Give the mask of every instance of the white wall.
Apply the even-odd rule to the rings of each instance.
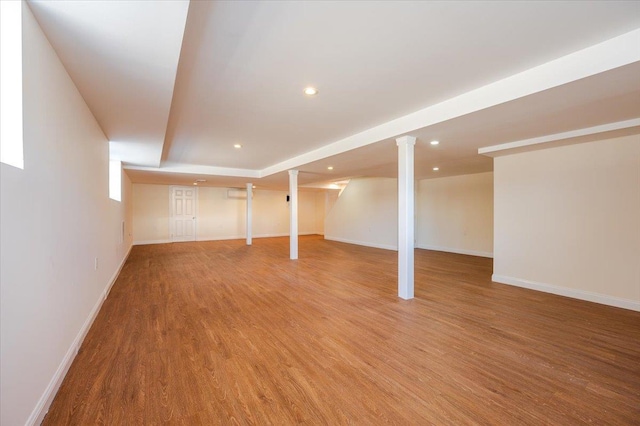
[[[494,281],[502,282],[633,309],[640,310],[640,135],[511,155],[495,159],[495,218]]]
[[[118,240],[116,258],[124,261],[130,250],[133,243],[133,185],[128,175],[123,170],[122,175],[122,200],[120,203],[110,200],[110,205],[115,208],[116,214],[114,220],[109,222],[110,226],[114,226],[113,232],[118,236]]]
[[[416,188],[416,247],[484,256],[492,256],[493,234],[493,180],[492,173],[460,176],[418,181]],[[387,178],[360,178],[351,180],[338,199],[329,201],[334,204],[327,213],[325,224],[325,238],[333,240],[375,247],[397,250],[397,179]]]
[[[0,220],[1,224],[0,293],[1,360],[0,365],[0,423],[7,426],[39,423],[97,310],[101,305],[104,295],[130,248],[130,222],[125,223],[125,239],[121,242],[121,221],[130,221],[131,211],[128,207],[131,194],[130,180],[123,175],[123,203],[108,199],[108,142],[26,5],[23,9],[24,41],[24,171],[2,164],[0,168]],[[98,269],[94,271],[94,260],[98,257]]]
[[[226,188],[207,187],[199,186],[198,191],[197,232],[197,240],[240,239],[246,237],[246,199],[228,198]],[[134,236],[135,244],[170,242],[169,231],[169,209],[170,187],[165,185],[133,184],[133,194]],[[255,189],[253,193],[253,238],[289,235],[289,205],[286,201],[287,192]],[[324,198],[319,196],[317,192],[299,191],[298,196],[299,234],[311,234],[322,233]]]
[[[325,239],[388,249],[397,250],[398,215],[397,198],[397,179],[385,178],[360,178],[351,180],[326,216],[325,223]]]
[[[246,201],[227,197],[228,188],[199,187],[198,192],[197,231],[197,240],[225,239],[229,239],[244,238],[246,230]],[[253,208],[253,216],[256,216],[255,202]],[[254,194],[254,201],[261,196]]]
[[[417,184],[416,214],[417,218],[416,229],[416,247],[427,249],[490,257],[493,255],[493,172],[467,175],[420,180]]]
[[[324,225],[325,219],[327,212],[327,205],[331,192],[335,193],[337,191],[333,190],[334,191],[321,191],[315,192],[315,228],[317,234],[324,235]]]
[[[169,186],[163,185],[133,184],[133,232],[135,244],[163,242],[169,241],[169,211],[170,207],[169,194]]]

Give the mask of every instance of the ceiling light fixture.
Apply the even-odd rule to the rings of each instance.
[[[328,166],[327,169],[329,170],[333,170],[333,166]]]
[[[431,170],[435,171],[439,171],[439,167],[435,167]]]
[[[242,148],[242,145],[240,144],[234,144],[234,146],[233,144],[234,148],[238,149]]]
[[[319,91],[315,88],[310,86],[311,87],[307,87],[304,89],[304,93],[309,96],[313,96],[317,94],[318,92]]]
[[[433,140],[429,143],[432,145],[434,145],[434,146],[439,144],[439,141],[437,140]]]

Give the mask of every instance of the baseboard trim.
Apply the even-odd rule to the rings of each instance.
[[[459,254],[493,258],[493,253],[489,252],[485,252],[444,247],[416,244],[414,248],[438,251],[455,253]],[[397,246],[384,244],[380,244],[361,241],[342,238],[324,235],[324,239],[339,242],[364,246],[389,250],[398,251]]]
[[[135,241],[134,240],[133,245],[140,245],[157,244],[161,244],[173,242],[169,239],[160,239],[158,240],[149,240]]]
[[[421,249],[446,252],[467,255],[476,256],[480,257],[493,258],[493,252],[487,252],[471,250],[461,249],[446,247],[428,245],[420,244],[416,244],[415,248]]]
[[[573,289],[511,277],[493,274],[492,281],[500,283],[563,296],[611,306],[636,311],[640,311],[640,302],[634,301],[582,290]]]
[[[121,263],[113,275],[96,303],[90,312],[88,317],[68,350],[46,389],[35,408],[26,422],[28,426],[40,425],[43,421],[55,396],[75,358],[86,336],[102,306],[119,275],[131,252],[132,246],[130,246]]]
[[[239,235],[235,236],[230,236],[216,237],[208,238],[210,237],[201,238],[197,238],[197,241],[220,241],[229,240],[246,239],[246,235]],[[289,233],[279,233],[275,234],[264,234],[252,235],[252,239],[266,238],[287,237],[289,236]],[[298,236],[319,235],[315,232],[302,232],[297,234]]]
[[[196,237],[196,241],[200,242],[209,241],[220,241],[231,240],[246,239],[246,236],[236,235],[235,236],[231,236],[211,237],[206,237],[202,238]],[[260,237],[254,236],[251,237],[254,238],[258,238]]]
[[[228,240],[245,239],[247,235],[233,235],[231,236],[209,237],[198,238],[197,236],[196,241],[221,241]],[[150,240],[134,241],[132,245],[138,245],[161,244],[172,243],[171,239],[161,239],[157,240]],[[289,236],[289,233],[279,233],[275,234],[263,234],[253,235],[252,238],[264,238],[285,237]],[[298,234],[299,236],[314,235],[323,235],[316,232],[302,232]]]
[[[323,239],[327,240],[345,243],[357,245],[370,247],[394,251],[398,251],[397,246],[382,244],[373,243],[361,241],[347,239],[325,235]]]

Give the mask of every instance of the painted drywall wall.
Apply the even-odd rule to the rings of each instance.
[[[421,248],[489,257],[493,256],[493,172],[422,180],[417,182],[416,209],[416,247]]]
[[[246,227],[246,201],[227,197],[228,188],[199,187],[198,191],[197,236],[198,240],[225,239],[243,238]]]
[[[169,232],[170,198],[169,187],[165,185],[133,184],[133,232],[135,244],[144,244],[164,242],[169,241]]]
[[[318,234],[323,231],[317,227],[318,222],[318,218],[322,213],[324,206],[319,206],[317,203],[316,191],[298,191],[298,232],[303,235],[308,234]],[[282,192],[278,191],[269,191],[272,192],[276,192],[274,201],[277,203],[282,203]],[[285,234],[289,234],[288,230],[289,226],[289,210],[287,206],[285,225],[286,227]],[[260,209],[255,211],[260,214]],[[255,233],[259,235],[259,231]]]
[[[324,235],[324,223],[326,215],[326,208],[327,198],[331,192],[337,192],[334,190],[332,191],[321,191],[315,192],[315,227],[316,233],[320,235]]]
[[[206,187],[200,186],[198,190],[197,233],[197,240],[202,241],[209,240],[240,239],[246,236],[246,199],[228,198],[228,188]],[[165,185],[133,184],[134,244],[162,243],[170,241],[169,231],[170,187]],[[253,238],[289,235],[289,204],[286,200],[287,192],[256,189],[253,194]],[[298,195],[299,234],[311,234],[322,233],[322,228],[317,224],[323,224],[324,198],[319,196],[317,192],[307,191],[300,191]]]
[[[389,178],[359,178],[352,179],[328,212],[325,221],[325,239],[375,247],[388,249],[397,250],[398,215],[397,200],[397,180]]]
[[[121,209],[119,215],[120,223],[120,227],[119,231],[123,245],[120,249],[118,256],[119,257],[129,251],[133,243],[133,186],[131,180],[124,170],[122,173],[122,202],[119,204],[114,204]]]
[[[416,185],[416,247],[484,256],[492,256],[493,234],[493,180],[492,173],[451,177],[418,181]],[[328,196],[326,204],[325,239],[395,250],[397,249],[397,180],[389,178],[362,178],[352,179],[339,197]]]
[[[494,281],[502,282],[633,309],[640,310],[640,135],[498,157],[494,161],[495,193]]]
[[[24,171],[2,164],[0,168],[0,220],[1,224],[0,291],[0,425],[39,424],[76,351],[129,249],[131,240],[127,231],[131,229],[129,201],[131,194],[130,180],[123,175],[123,202],[108,199],[108,142],[25,3],[23,8],[24,114]],[[122,220],[126,222],[124,239],[122,233]],[[95,270],[95,257],[99,264]]]
[[[253,202],[253,233],[255,237],[266,236],[289,235],[289,205],[286,201],[287,191],[255,190]],[[310,219],[315,225],[315,208],[312,210],[310,218],[308,204],[309,200],[308,195],[313,194],[298,191],[298,233],[315,232],[314,226],[310,224]],[[239,236],[245,231],[241,230]]]

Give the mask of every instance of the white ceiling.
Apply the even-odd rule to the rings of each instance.
[[[28,2],[38,21],[107,137],[124,161],[147,166],[159,166],[169,113],[189,2],[182,1],[57,1],[33,0]]]
[[[286,187],[288,168],[299,168],[301,185],[356,176],[394,176],[397,170],[394,137],[409,132],[419,139],[416,149],[416,175],[420,178],[434,177],[431,167],[440,166],[439,176],[491,171],[492,159],[477,154],[478,148],[640,117],[640,2],[597,2],[209,2],[117,1],[56,2],[30,1],[31,8],[112,144],[128,167],[133,182],[186,183],[205,177],[208,185],[239,186],[251,181],[266,187]],[[316,85],[320,94],[310,99],[301,92],[306,85]],[[433,137],[443,142],[436,148],[427,144]],[[233,149],[233,143],[242,143],[243,149]]]

